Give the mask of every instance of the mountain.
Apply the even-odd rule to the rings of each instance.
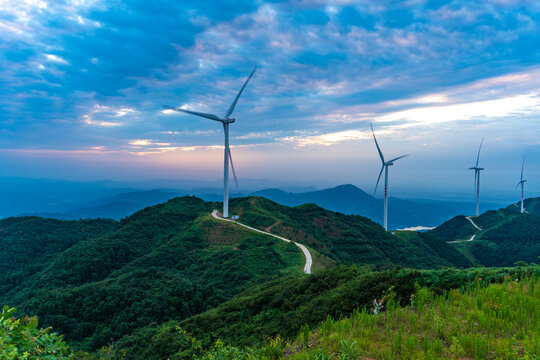
[[[0,257],[5,263],[0,268],[0,303],[19,308],[20,312],[38,315],[42,324],[65,334],[66,340],[76,348],[94,350],[120,338],[126,339],[148,326],[174,320],[178,321],[213,308],[253,285],[287,276],[303,277],[304,255],[295,245],[213,218],[210,214],[220,203],[209,203],[194,197],[181,197],[142,210],[119,221],[101,219],[71,221],[25,217],[0,219]],[[362,216],[339,214],[311,204],[291,208],[260,197],[231,199],[231,212],[239,214],[241,222],[305,244],[313,256],[313,271],[318,271],[333,264],[371,264],[380,270],[398,265],[425,268],[444,266],[469,266],[468,260],[445,242],[427,235],[408,238],[399,237],[386,232],[377,224]]]
[[[25,217],[0,220],[0,259],[9,261],[0,267],[1,288],[0,303],[16,307],[23,313],[39,315],[41,323],[65,334],[67,340],[78,348],[96,349],[143,326],[175,319],[179,320],[212,308],[251,285],[293,273],[301,274],[305,260],[300,250],[292,244],[213,219],[210,214],[214,205],[192,197],[182,197],[142,210],[118,222],[111,220],[66,221]],[[101,222],[105,222],[101,230],[95,229]]]
[[[76,208],[64,212],[46,213],[33,213],[28,215],[68,220],[96,218],[107,218],[119,220],[149,206],[164,202],[177,196],[185,194],[182,192],[176,192],[157,190],[151,190],[147,191],[134,191],[122,193],[81,204]]]
[[[347,214],[362,215],[382,224],[383,208],[383,200],[377,199],[358,188],[352,185],[341,185],[330,189],[298,193],[291,193],[276,189],[268,189],[255,192],[249,195],[264,197],[284,205],[293,206],[309,203],[314,203],[326,209]],[[389,228],[398,229],[418,226],[431,227],[437,226],[449,218],[463,212],[471,207],[471,204],[459,202],[437,201],[424,202],[394,198],[389,198]]]
[[[261,197],[233,198],[230,203],[232,214],[239,214],[241,222],[259,229],[279,235],[305,244],[338,263],[349,264],[399,265],[420,268],[431,268],[439,266],[467,266],[471,264],[461,254],[443,241],[431,236],[422,234],[409,238],[399,237],[385,231],[381,226],[362,216],[356,215],[347,215],[327,210],[313,204],[307,204],[294,207],[285,206]]]
[[[497,210],[490,210],[477,217],[456,216],[428,233],[452,244],[473,262],[487,266],[509,266],[518,261],[537,262],[540,255],[540,198],[525,199],[525,206],[527,213],[522,214],[516,204]],[[481,229],[475,227],[473,223]]]

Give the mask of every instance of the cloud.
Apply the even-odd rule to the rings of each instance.
[[[97,1],[0,0],[0,85],[5,91],[0,99],[0,148],[55,148],[59,150],[92,149],[102,146],[109,151],[171,152],[181,149],[196,150],[222,143],[222,129],[209,121],[162,110],[163,103],[221,115],[225,113],[254,64],[260,67],[243,94],[233,115],[237,120],[231,127],[231,139],[236,145],[255,146],[274,142],[294,147],[327,147],[369,139],[367,121],[377,122],[377,132],[395,134],[412,126],[427,132],[444,125],[450,134],[464,126],[495,124],[507,119],[534,127],[533,119],[538,113],[540,49],[540,8],[533,3],[500,1],[472,2],[461,0],[446,2],[407,1],[399,3],[313,0],[291,1],[168,1],[156,3],[140,0],[124,3]],[[147,139],[149,144],[130,145],[130,141]],[[501,130],[507,140],[510,132]]]

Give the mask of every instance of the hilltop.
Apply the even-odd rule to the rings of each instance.
[[[527,213],[521,214],[516,203],[498,210],[490,210],[477,217],[466,217],[462,215],[454,217],[428,233],[452,244],[473,262],[487,266],[509,266],[518,261],[533,262],[537,261],[540,254],[540,198],[525,199],[525,206]]]
[[[298,193],[285,192],[279,189],[266,189],[252,193],[251,196],[261,196],[287,206],[295,206],[309,203],[313,203],[329,210],[347,214],[365,216],[378,223],[382,223],[383,205],[383,200],[374,197],[354,185],[348,184],[327,189]],[[397,229],[418,226],[432,227],[440,224],[449,218],[462,212],[470,206],[468,203],[443,201],[424,202],[391,197],[389,201],[390,205],[389,229]]]
[[[213,307],[252,285],[291,273],[301,274],[304,260],[302,253],[294,246],[270,237],[248,231],[231,224],[219,223],[210,216],[213,205],[196,198],[186,197],[171,200],[166,203],[147,208],[119,222],[108,220],[65,221],[27,217],[0,220],[0,258],[12,260],[0,268],[1,290],[0,303],[16,307],[22,312],[38,315],[45,326],[51,326],[65,334],[68,341],[80,348],[95,349],[150,323],[185,318]]]
[[[423,234],[419,234],[413,238],[404,238],[385,231],[381,226],[362,216],[356,215],[347,215],[327,210],[314,204],[308,204],[292,207],[282,205],[261,197],[248,197],[230,200],[231,212],[239,214],[242,222],[253,227],[274,233],[307,245],[339,264],[367,264],[383,266],[388,265],[398,265],[419,268],[433,268],[439,266],[468,266],[472,264],[452,247],[437,238]]]

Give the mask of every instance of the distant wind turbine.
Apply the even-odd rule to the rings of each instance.
[[[387,230],[388,205],[388,167],[393,165],[394,162],[409,155],[403,155],[395,158],[388,161],[385,161],[384,157],[376,139],[372,124],[370,124],[374,140],[379,154],[382,162],[382,167],[378,177],[374,192],[374,197],[376,192],[383,170],[385,171],[385,180],[384,203],[384,214],[383,225],[385,230]]]
[[[254,68],[245,82],[223,118],[210,114],[192,111],[180,108],[168,106],[163,106],[167,109],[190,114],[221,122],[223,125],[225,137],[224,162],[224,183],[223,206],[223,217],[229,217],[229,161],[231,166],[236,185],[238,186],[238,183],[233,163],[229,145],[229,124],[234,123],[236,119],[229,117],[233,112],[238,101],[247,84],[254,74],[257,68]]]
[[[516,190],[521,184],[521,213],[524,213],[524,183],[528,180],[524,180],[523,177],[523,171],[526,157],[524,157],[523,160],[522,164],[520,181],[518,183],[516,187]]]
[[[480,153],[484,139],[482,138],[481,144],[480,144],[477,156],[476,165],[473,167],[468,168],[471,170],[475,170],[475,178],[474,183],[476,190],[476,215],[478,218],[479,214],[479,198],[480,178],[480,171],[485,169],[480,167],[479,166],[479,159]]]

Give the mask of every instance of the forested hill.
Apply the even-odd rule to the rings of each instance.
[[[250,286],[287,275],[302,278],[305,258],[295,245],[211,217],[211,211],[222,206],[218,203],[208,203],[194,197],[181,197],[140,211],[120,221],[99,219],[95,220],[66,221],[28,217],[4,219],[0,223],[0,303],[19,308],[19,312],[37,315],[44,326],[50,326],[66,336],[66,340],[77,348],[94,350],[117,339],[127,337],[153,323],[158,324],[171,320],[181,320],[215,307]],[[231,200],[232,213],[240,214],[240,222],[295,240],[308,246],[312,254],[314,271],[332,264],[373,264],[378,268],[387,268],[399,265],[420,268],[432,268],[440,266],[466,266],[471,263],[452,247],[434,237],[421,235],[404,238],[387,233],[377,224],[361,216],[350,216],[332,212],[311,204],[290,208],[258,196]]]
[[[284,206],[267,199],[258,197],[232,199],[231,204],[233,213],[239,214],[242,222],[257,228],[286,237],[310,246],[322,254],[332,259],[337,263],[352,264],[398,265],[419,268],[434,268],[438,266],[467,266],[472,265],[465,257],[451,246],[433,236],[419,233],[409,237],[397,236],[390,232],[386,232],[381,226],[362,216],[356,215],[346,215],[336,212],[326,210],[314,204],[307,204],[294,207]]]
[[[476,229],[465,216],[454,217],[428,233],[451,243],[473,262],[487,266],[511,266],[517,261],[536,262],[540,254],[540,198],[529,198],[525,202],[526,213],[520,214],[519,204],[513,204],[503,209],[487,211],[478,217],[470,217],[481,230]]]
[[[179,320],[212,308],[253,284],[289,274],[301,274],[305,259],[297,247],[271,237],[249,231],[236,225],[217,221],[210,216],[213,205],[191,197],[184,197],[142,210],[119,222],[108,220],[63,221],[37,218],[10,218],[0,222],[0,259],[4,260],[0,268],[1,289],[0,302],[18,308],[19,312],[38,315],[41,323],[65,334],[67,341],[79,348],[93,350],[152,322],[159,323],[175,319]]]
[[[313,203],[326,209],[346,214],[362,215],[382,224],[383,208],[383,200],[374,197],[356,186],[349,184],[326,189],[300,193],[292,193],[277,189],[267,189],[255,192],[250,195],[261,196],[287,206],[296,206],[304,204]],[[395,198],[389,198],[390,206],[389,229],[407,228],[417,226],[437,226],[449,218],[458,214],[471,205],[467,203],[444,201],[425,202]]]

